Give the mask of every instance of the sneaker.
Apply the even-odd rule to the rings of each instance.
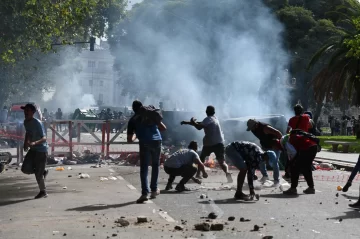
[[[187,191],[192,191],[190,189],[181,184],[178,184],[175,188],[176,191],[180,192]]]
[[[169,190],[173,189],[173,188],[172,184],[167,184],[166,188],[165,189],[166,191],[170,191]]]
[[[143,195],[135,202],[139,204],[141,203],[145,203],[143,202],[148,201],[148,196],[147,195]]]
[[[250,196],[245,194],[241,192],[241,193],[236,192],[234,196],[235,199],[240,200],[250,200]]]
[[[160,196],[160,189],[155,190],[157,191],[151,192],[150,197],[150,199],[155,199],[159,194]]]
[[[283,190],[283,194],[288,195],[297,195],[297,189],[295,188],[289,188],[288,190],[284,191]]]
[[[40,191],[38,195],[34,197],[36,198],[35,199],[45,198],[49,195],[45,192],[47,191]]]
[[[195,183],[200,184],[202,184],[202,181],[199,179],[193,177],[192,179]]]
[[[350,183],[352,182],[347,182],[345,186],[344,186],[342,190],[343,192],[347,192],[349,188],[349,186],[350,188],[352,184]]]
[[[226,175],[227,181],[227,183],[233,183],[233,179],[232,178],[231,173],[227,173]]]
[[[315,189],[313,188],[308,187],[308,188],[303,191],[303,193],[308,194],[315,194]]]
[[[269,177],[267,176],[264,176],[259,180],[263,185],[268,179],[269,181]]]
[[[44,180],[45,180],[49,172],[49,170],[45,170],[43,176],[44,174]]]
[[[357,202],[353,204],[349,204],[349,207],[356,208],[360,208],[360,201],[357,201]]]
[[[195,178],[199,179],[203,179],[203,177],[199,174],[200,175],[196,175]]]
[[[279,187],[280,186],[280,182],[278,181],[274,181],[273,187]]]

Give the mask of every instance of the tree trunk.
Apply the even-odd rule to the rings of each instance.
[[[322,110],[323,104],[324,103],[317,103],[316,106],[315,111],[313,116],[313,120],[315,124],[316,125],[317,125],[318,121],[319,118]]]

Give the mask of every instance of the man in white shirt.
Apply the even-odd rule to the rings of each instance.
[[[172,184],[174,181],[176,176],[183,176],[179,183],[175,188],[178,192],[189,191],[189,189],[185,187],[185,184],[194,176],[198,169],[202,172],[204,178],[209,177],[205,171],[205,167],[201,161],[199,156],[196,152],[198,147],[197,142],[193,141],[189,143],[188,149],[181,149],[177,151],[173,154],[165,161],[164,166],[164,170],[169,176],[168,182],[165,190],[169,190],[172,189]]]
[[[189,122],[183,121],[182,120],[181,125],[185,124],[190,125],[194,127],[199,130],[204,129],[205,135],[203,139],[203,146],[202,151],[200,157],[201,161],[204,162],[206,157],[210,155],[212,152],[215,153],[216,159],[219,162],[220,166],[225,173],[229,184],[233,182],[231,175],[228,171],[228,167],[225,161],[225,155],[224,136],[220,126],[219,120],[215,117],[215,110],[214,106],[207,106],[206,112],[207,116],[201,123],[196,122],[196,119],[192,118]],[[196,177],[201,178],[199,169],[196,176]]]

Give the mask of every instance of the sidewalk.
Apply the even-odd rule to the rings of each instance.
[[[344,168],[347,170],[352,170],[358,160],[359,154],[357,153],[343,153],[333,152],[325,150],[322,150],[322,151],[318,153],[315,160],[319,162],[330,163],[338,167]]]
[[[43,199],[34,200],[33,197],[39,192],[34,176],[22,174],[20,170],[15,168],[10,168],[4,173],[0,175],[0,208],[1,212],[0,225],[0,238],[34,238],[38,239],[59,238],[76,238],[80,239],[97,238],[170,238],[169,231],[173,231],[175,224],[172,218],[150,201],[145,204],[135,204],[135,200],[141,195],[136,189],[110,168],[106,167],[98,168],[90,168],[90,164],[80,166],[72,166],[70,171],[65,166],[65,171],[56,171],[51,169],[47,179],[48,197]],[[123,216],[131,223],[126,227],[118,227],[113,221]],[[136,224],[137,216],[146,216],[151,221],[147,223]],[[91,176],[87,179],[77,179],[78,173],[86,173]],[[100,177],[110,177],[117,176],[117,180],[100,181]],[[183,238],[183,234],[175,232],[171,234],[171,238]]]

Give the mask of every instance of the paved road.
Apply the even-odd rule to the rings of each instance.
[[[188,184],[194,191],[179,194],[175,192],[163,192],[154,202],[176,220],[186,220],[189,227],[200,221],[201,217],[207,216],[210,212],[216,212],[222,220],[227,221],[228,216],[235,216],[235,221],[228,224],[224,232],[204,233],[204,238],[227,238],[231,237],[244,238],[260,238],[269,234],[275,238],[339,238],[339,234],[345,238],[359,238],[358,224],[360,217],[359,211],[351,209],[347,205],[358,198],[358,180],[348,193],[340,193],[340,197],[336,197],[336,186],[345,184],[337,181],[346,181],[348,173],[339,171],[329,172],[316,172],[316,195],[306,195],[302,194],[297,197],[284,197],[279,189],[271,188],[263,188],[259,193],[261,194],[260,201],[254,202],[240,202],[232,199],[234,194],[233,185],[224,184],[225,178],[222,172],[216,170],[211,172],[209,178],[205,180],[202,188],[195,184]],[[115,170],[138,189],[140,189],[138,167],[120,167]],[[159,188],[165,188],[167,177],[165,173],[161,171]],[[255,224],[264,227],[258,232],[250,232]],[[238,222],[241,217],[251,219],[251,222]],[[302,181],[299,188],[300,192],[306,188],[306,184]],[[207,194],[208,199],[200,199],[201,194]]]

